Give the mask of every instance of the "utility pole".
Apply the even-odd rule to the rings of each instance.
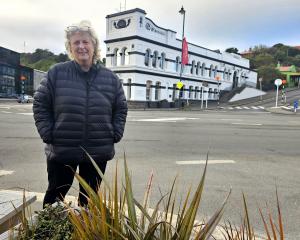
[[[183,23],[182,38],[181,56],[181,62],[180,77],[180,82],[182,81],[183,65],[182,56],[184,55],[182,54],[183,48],[184,33],[185,23],[185,9],[182,7],[184,6],[182,6],[179,12],[182,16],[183,14]],[[181,101],[180,103],[181,97],[181,91],[180,89],[179,92],[179,97],[178,101],[179,105],[179,109],[181,106]],[[184,89],[182,90],[183,92],[184,90]]]

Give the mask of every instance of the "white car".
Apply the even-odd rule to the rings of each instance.
[[[23,96],[22,93],[18,99],[18,103],[28,103],[33,102],[33,97],[29,95],[24,94]]]

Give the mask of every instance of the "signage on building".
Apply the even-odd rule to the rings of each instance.
[[[159,30],[154,27],[148,22],[145,24],[145,28],[149,31],[157,33],[164,36],[166,34],[164,32]]]

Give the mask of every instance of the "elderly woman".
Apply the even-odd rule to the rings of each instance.
[[[103,173],[105,172],[107,161],[112,159],[115,153],[114,144],[120,141],[123,135],[127,112],[127,105],[122,86],[120,81],[116,75],[108,69],[97,63],[99,56],[99,42],[92,27],[88,21],[81,21],[80,23],[67,27],[65,31],[66,35],[66,48],[72,61],[57,64],[48,71],[47,76],[41,83],[34,96],[33,110],[36,127],[41,138],[46,145],[45,150],[47,160],[48,186],[42,206],[53,203],[58,200],[63,200],[71,186],[74,178],[74,172],[79,166],[79,174],[95,191],[99,185],[101,180],[88,157],[82,149],[86,150],[93,158]],[[79,204],[86,205],[87,201],[84,190],[80,185]]]

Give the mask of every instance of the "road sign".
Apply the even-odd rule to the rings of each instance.
[[[181,89],[183,86],[183,84],[180,80],[179,83],[178,81],[176,85],[178,89]]]
[[[282,80],[280,79],[276,79],[274,82],[274,83],[276,86],[280,86],[282,84]]]

